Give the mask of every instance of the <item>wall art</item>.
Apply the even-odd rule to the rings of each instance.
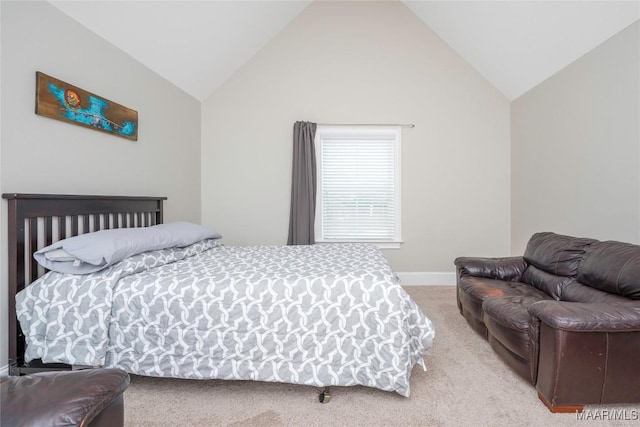
[[[40,72],[36,72],[36,114],[108,133],[135,141],[137,141],[138,127],[138,112]]]

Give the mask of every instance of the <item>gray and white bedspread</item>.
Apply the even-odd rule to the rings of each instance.
[[[369,245],[344,244],[328,245],[243,247],[223,246],[213,240],[206,240],[184,248],[173,248],[139,254],[98,272],[86,275],[74,275],[49,272],[17,295],[17,314],[27,341],[26,359],[82,365],[116,367],[140,375],[206,379],[211,378],[286,382],[319,386],[359,384],[409,395],[411,370],[415,363],[423,364],[422,357],[431,345],[434,334],[432,324],[405,292],[379,249]]]

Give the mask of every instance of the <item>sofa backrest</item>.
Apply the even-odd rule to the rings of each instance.
[[[577,275],[578,267],[589,246],[598,240],[583,238],[579,238],[557,234],[550,232],[535,233],[528,242],[524,255],[524,259],[530,264],[545,272],[560,276],[573,277]]]
[[[528,265],[522,276],[522,282],[529,284],[544,292],[556,300],[560,300],[564,288],[570,281],[575,279],[570,277],[554,275],[538,268],[533,265]]]
[[[586,254],[578,269],[577,280],[582,284],[610,293],[624,296],[636,300],[640,299],[640,246],[621,242],[607,241],[594,243]]]
[[[561,235],[550,232],[535,233],[529,241],[525,251],[524,258],[528,265],[522,276],[522,281],[531,285],[546,293],[556,300],[560,300],[564,287],[576,276],[579,264],[587,249],[596,240]]]
[[[629,298],[616,294],[605,292],[595,288],[584,285],[576,281],[577,280],[572,278],[570,282],[563,286],[560,300],[571,302],[596,303],[623,303],[631,301]]]

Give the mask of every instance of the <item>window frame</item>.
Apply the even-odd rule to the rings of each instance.
[[[398,249],[403,242],[402,238],[401,173],[401,126],[372,126],[358,125],[340,126],[318,125],[314,139],[316,162],[317,192],[314,230],[317,243],[370,243],[385,249]],[[351,239],[347,238],[335,239],[324,238],[322,221],[323,203],[323,188],[322,184],[323,180],[322,149],[323,140],[331,138],[350,139],[388,139],[393,138],[394,156],[394,228],[393,238],[389,240],[375,239]]]

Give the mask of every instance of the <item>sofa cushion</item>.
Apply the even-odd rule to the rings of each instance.
[[[482,303],[485,299],[497,297],[512,296],[525,296],[533,294],[545,295],[543,292],[525,283],[519,282],[513,282],[469,276],[464,276],[459,279],[458,286],[460,293],[467,296],[477,303],[478,308],[481,308]],[[482,313],[474,313],[480,318]]]
[[[552,300],[548,295],[540,292],[532,292],[528,295],[508,296],[483,301],[483,310],[485,314],[497,320],[504,325],[511,328],[526,332],[529,326],[530,315],[528,309],[534,302]]]
[[[597,303],[601,302],[610,303],[629,302],[631,299],[618,295],[605,292],[582,284],[573,280],[564,286],[560,301],[574,302]]]
[[[560,299],[564,286],[572,280],[572,278],[565,276],[558,276],[539,269],[533,265],[530,265],[525,271],[522,278],[523,282],[528,283],[547,294],[556,300],[560,300]]]
[[[549,296],[533,288],[527,287],[532,291],[528,294],[509,296],[488,299],[483,302],[483,320],[490,334],[496,339],[505,347],[525,360],[529,360],[530,356],[530,339],[528,331],[530,322],[530,315],[528,311],[529,306],[538,301],[553,300]]]
[[[490,299],[508,296],[523,296],[538,295],[540,299],[550,299],[550,297],[541,291],[525,283],[504,281],[470,276],[464,276],[459,278],[458,283],[458,292],[463,308],[463,312],[472,316],[479,321],[483,320],[482,306],[485,300]]]
[[[490,297],[496,297],[503,296],[511,287],[510,282],[492,279],[482,278],[471,276],[463,276],[458,279],[458,294],[465,316],[471,316],[478,321],[482,321],[482,303],[485,298]]]
[[[539,269],[555,275],[564,276],[576,276],[579,265],[586,251],[596,240],[584,238],[579,238],[561,235],[550,232],[535,233],[528,242],[524,255],[525,260]]]
[[[583,284],[610,293],[624,296],[633,299],[640,299],[640,246],[626,243],[611,241],[595,243],[585,256],[583,261],[579,268],[577,280]]]

